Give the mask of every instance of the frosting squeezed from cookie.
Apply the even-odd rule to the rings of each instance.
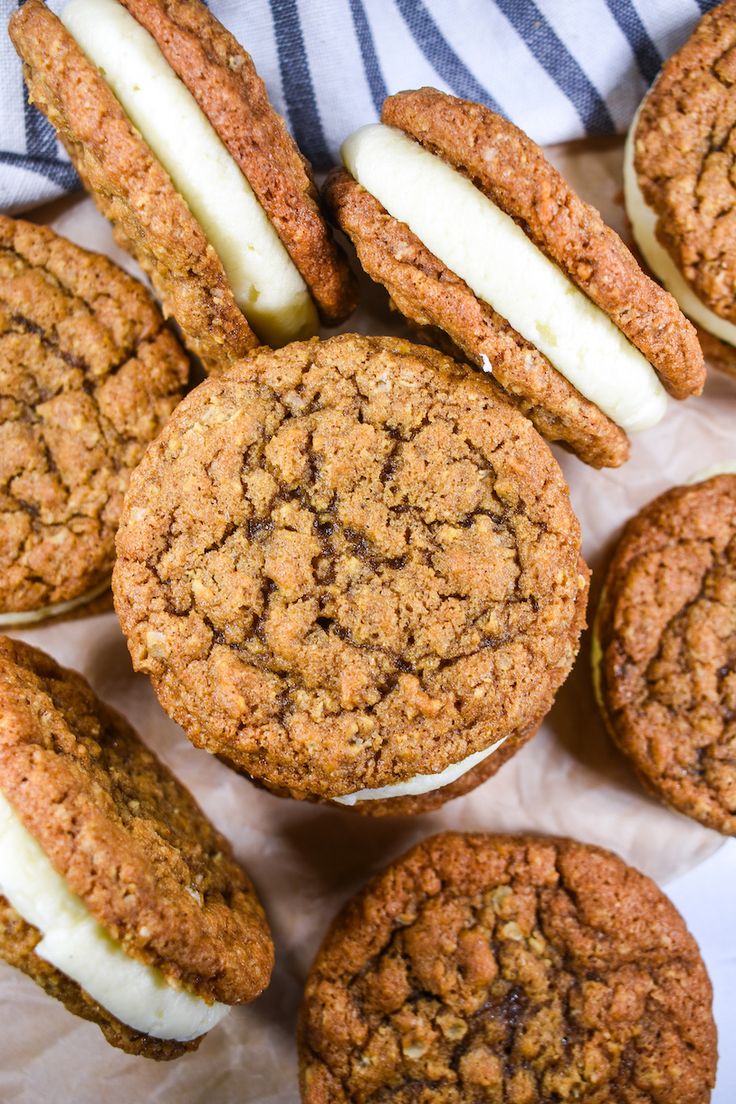
[[[72,611],[88,603],[108,590],[110,586],[109,578],[101,585],[73,599],[64,602],[54,603],[36,610],[24,611],[9,611],[0,613],[0,628],[33,624],[54,617],[60,616]]]
[[[6,798],[0,794],[0,891],[19,914],[43,934],[34,952],[76,982],[99,1004],[123,1023],[154,1038],[189,1041],[209,1032],[230,1010],[230,1006],[215,1002],[210,1004],[195,995],[173,987],[159,970],[133,959],[90,913],[82,900],[72,892]]]
[[[515,222],[458,171],[395,128],[375,123],[355,132],[342,146],[342,157],[348,172],[396,218],[405,223],[436,256],[543,353],[562,375],[624,430],[635,431],[651,427],[661,419],[666,409],[666,394],[650,364],[601,309],[590,300],[530,240]]]
[[[635,241],[649,267],[676,300],[685,314],[694,322],[727,344],[736,346],[736,325],[720,317],[702,302],[685,278],[670,255],[656,237],[657,214],[646,202],[640,187],[635,166],[635,137],[642,105],[633,119],[626,141],[624,157],[624,188],[625,204]]]
[[[184,83],[171,69],[152,36],[115,0],[71,0],[61,14],[62,22],[91,62],[97,66],[128,116],[183,196],[223,265],[237,303],[260,339],[277,346],[317,333],[317,313],[305,283],[244,176]]]
[[[487,758],[505,742],[508,736],[497,741],[489,747],[473,754],[439,772],[433,774],[417,775],[403,782],[372,789],[368,788],[346,795],[334,798],[335,802],[347,806],[352,806],[360,802],[374,800],[384,800],[407,796],[417,796],[440,789],[454,782]]]

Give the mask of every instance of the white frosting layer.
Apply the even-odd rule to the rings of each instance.
[[[230,1006],[218,1003],[211,1004],[185,991],[173,988],[160,971],[131,958],[92,916],[80,898],[73,894],[33,836],[28,831],[4,796],[0,795],[0,891],[22,918],[44,934],[34,952],[78,983],[89,995],[119,1020],[134,1029],[156,1038],[187,1041],[205,1034],[230,1011]]]
[[[535,246],[514,221],[459,172],[396,129],[378,124],[362,128],[345,141],[341,153],[347,169],[393,216],[408,225],[423,243],[540,351],[585,396],[628,432],[649,428],[661,420],[666,408],[666,394],[650,364],[603,312],[568,279],[566,275]]]
[[[74,599],[49,605],[36,610],[20,612],[11,612],[0,613],[0,628],[5,627],[26,625],[42,621],[52,617],[59,616],[69,612],[88,603],[109,589],[111,581],[107,580],[106,582],[86,593]]]
[[[721,318],[703,303],[681,273],[672,258],[656,237],[657,215],[646,203],[639,184],[634,162],[634,151],[635,135],[641,109],[641,105],[628,131],[624,159],[624,189],[626,209],[636,243],[650,268],[677,301],[683,311],[690,319],[721,340],[731,345],[736,345],[736,325]]]
[[[352,806],[359,802],[374,800],[380,800],[408,796],[417,796],[440,789],[452,783],[488,757],[509,738],[504,737],[489,747],[473,754],[439,772],[433,774],[417,775],[403,782],[372,789],[368,788],[332,799],[336,802],[346,806]]]
[[[237,303],[259,337],[271,345],[280,345],[315,334],[317,327],[316,312],[305,283],[244,176],[186,86],[171,69],[152,36],[115,0],[70,0],[60,18],[88,58],[96,65],[126,112],[191,209],[221,261]]]
[[[690,485],[704,481],[718,475],[725,474],[736,474],[736,459],[730,459],[716,463],[698,471],[685,482]]]

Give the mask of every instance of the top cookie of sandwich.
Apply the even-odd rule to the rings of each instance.
[[[666,63],[641,107],[634,137],[634,165],[643,197],[656,216],[656,234],[699,299],[719,317],[736,324],[736,191],[734,187],[736,100],[734,93],[736,46],[736,0],[727,0],[702,18],[691,38]]]
[[[188,359],[145,288],[106,258],[83,250],[46,228],[0,215],[0,613],[0,624],[33,617],[59,604],[81,600],[108,584],[114,556],[114,536],[129,474],[178,402],[188,375]]]
[[[378,151],[376,136],[359,132],[343,146],[343,155],[357,180],[342,172],[328,180],[326,194],[341,226],[349,233],[368,272],[387,286],[392,298],[413,323],[438,329],[478,367],[490,368],[499,384],[549,438],[562,441],[595,466],[621,464],[629,451],[625,431],[653,423],[664,413],[664,387],[678,399],[701,390],[704,377],[702,354],[694,331],[671,296],[643,273],[629,251],[594,209],[580,199],[527,136],[488,108],[428,88],[389,96],[382,110],[383,129],[391,146]],[[411,189],[387,158],[397,156],[408,173],[408,156],[416,161],[416,174],[433,172],[433,182],[449,188],[442,210],[416,212],[416,198],[423,190],[420,176]],[[447,217],[449,203],[454,217],[463,205],[472,204],[473,220],[444,240],[436,229]],[[388,187],[375,165],[381,160],[393,183]],[[490,219],[488,239],[479,219]],[[514,254],[493,253],[502,244]],[[425,152],[420,166],[413,151]],[[429,185],[425,194],[440,202]]]
[[[561,470],[529,422],[496,395],[486,379],[432,350],[395,339],[346,335],[321,343],[295,343],[278,352],[258,351],[191,392],[138,469],[127,497],[114,580],[115,603],[137,669],[148,672],[164,707],[194,741],[271,787],[302,797],[333,798],[438,772],[539,719],[568,672],[579,644],[581,591],[587,590],[587,572],[580,559],[580,535]]]
[[[671,902],[652,881],[609,852],[567,839],[450,833],[425,840],[368,884],[338,915],[325,939],[307,981],[299,1028],[301,1091],[304,1104],[453,1104],[498,1101],[520,1104],[635,1102],[639,1104],[707,1104],[715,1077],[716,1033],[711,1010],[712,989],[696,944]]]
[[[121,716],[99,700],[81,675],[63,668],[39,650],[0,636],[0,791],[71,890],[132,959],[157,968],[169,981],[206,1000],[234,1004],[252,1000],[267,985],[272,965],[273,950],[263,910],[248,878],[234,858],[229,843],[212,826],[189,793],[141,741]]]
[[[671,806],[724,833],[736,834],[736,766],[732,744],[736,735],[736,677],[733,672],[736,639],[736,475],[720,475],[694,485],[673,488],[647,505],[626,525],[609,567],[596,624],[595,675],[601,708],[612,736],[632,761],[646,785]]]
[[[11,19],[10,34],[23,61],[30,97],[52,121],[97,205],[112,221],[118,241],[134,254],[151,278],[167,312],[175,317],[192,349],[209,365],[241,355],[262,340],[277,344],[315,331],[315,303],[325,321],[334,322],[348,314],[356,299],[352,277],[319,211],[311,172],[270,102],[249,56],[198,0],[73,0],[61,13],[66,26],[38,0],[29,0]]]

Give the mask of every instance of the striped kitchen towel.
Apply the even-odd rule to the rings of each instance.
[[[285,116],[300,146],[318,170],[336,162],[341,139],[357,127],[376,118],[385,95],[400,89],[431,85],[486,104],[506,115],[542,144],[625,131],[641,97],[665,59],[687,38],[700,15],[715,5],[716,0],[250,0],[209,0],[210,8],[249,50],[278,110]],[[48,122],[26,102],[20,64],[5,31],[0,50],[0,210],[18,211],[78,187],[78,181]],[[4,27],[16,0],[0,0]],[[50,6],[58,12],[65,0],[51,0]]]

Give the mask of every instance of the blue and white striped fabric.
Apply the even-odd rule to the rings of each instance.
[[[700,15],[715,5],[716,0],[251,0],[210,0],[210,8],[250,52],[278,110],[285,116],[303,152],[319,170],[335,163],[342,138],[359,126],[376,118],[385,95],[400,89],[431,85],[484,103],[502,112],[542,144],[624,131],[662,61],[687,38]],[[37,204],[79,185],[46,120],[25,103],[20,64],[5,34],[0,49],[0,209],[17,210]],[[4,24],[15,5],[11,0],[0,0]],[[65,0],[51,0],[50,6],[57,12]]]

